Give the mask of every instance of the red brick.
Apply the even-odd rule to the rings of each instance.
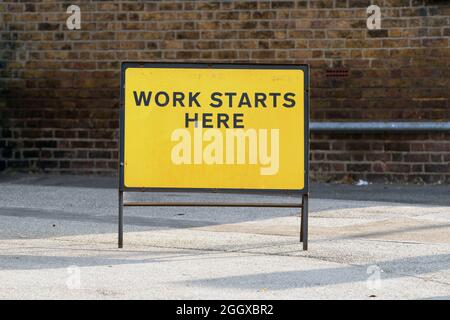
[[[0,89],[8,85],[7,97],[0,90],[0,119],[8,119],[2,123],[0,144],[8,160],[0,159],[0,169],[25,167],[64,172],[116,172],[119,78],[120,60],[249,62],[270,63],[309,63],[311,67],[311,116],[314,121],[408,120],[413,121],[446,121],[450,118],[448,90],[449,29],[446,24],[449,11],[445,5],[435,2],[423,6],[422,1],[392,0],[382,2],[382,30],[366,30],[366,8],[371,2],[381,5],[381,1],[352,0],[288,1],[153,1],[149,2],[107,1],[87,3],[82,6],[82,30],[69,31],[65,26],[65,9],[61,2],[51,0],[44,2],[10,3],[0,6],[4,10],[3,23],[9,32],[0,33]],[[379,181],[449,181],[450,136],[435,134],[376,134],[372,135],[346,134],[314,134],[311,141],[312,169],[325,179],[370,178]],[[326,77],[325,71],[331,68],[348,68],[349,78],[331,79]],[[421,23],[426,12],[427,24]],[[15,43],[15,47],[5,43]]]

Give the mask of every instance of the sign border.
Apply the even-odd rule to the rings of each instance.
[[[263,64],[219,63],[185,63],[171,62],[167,63],[153,62],[122,62],[121,67],[120,92],[119,143],[119,190],[133,192],[143,192],[147,191],[158,192],[226,192],[231,193],[236,192],[240,193],[244,192],[251,193],[267,193],[274,194],[278,193],[303,194],[308,193],[309,189],[309,65],[303,64]],[[304,152],[304,187],[301,189],[264,189],[230,188],[180,188],[166,187],[162,188],[158,187],[126,187],[124,181],[124,160],[125,126],[125,74],[127,68],[173,68],[212,69],[246,69],[293,70],[302,70],[304,73]]]

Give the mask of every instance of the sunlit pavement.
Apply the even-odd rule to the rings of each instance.
[[[9,299],[273,299],[450,299],[450,186],[370,186],[313,185],[310,206],[309,251],[304,252],[299,241],[298,209],[226,208],[184,208],[180,207],[148,208],[125,207],[125,247],[117,250],[117,194],[115,179],[69,176],[23,175],[12,174],[0,176],[0,298]],[[196,201],[225,200],[250,201],[298,201],[291,197],[272,197],[252,195],[190,194],[175,194],[160,193],[151,195],[127,194],[125,200]]]

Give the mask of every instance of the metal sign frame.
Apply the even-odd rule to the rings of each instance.
[[[237,64],[215,63],[172,63],[134,62],[123,62],[121,66],[119,123],[120,123],[119,137],[118,198],[118,247],[123,249],[123,226],[124,222],[123,213],[125,206],[138,206],[161,207],[165,206],[202,207],[261,207],[284,208],[301,208],[300,240],[303,244],[303,250],[307,250],[308,246],[308,216],[309,176],[309,65],[265,64]],[[305,181],[303,189],[251,189],[227,188],[145,188],[125,187],[124,182],[125,105],[125,72],[127,68],[182,68],[205,69],[259,69],[282,70],[302,70],[304,74],[304,176]],[[301,196],[301,203],[278,203],[220,202],[210,202],[206,203],[198,202],[128,202],[124,203],[123,192],[210,192],[248,194],[269,194],[273,195],[280,194],[286,195],[287,194]]]

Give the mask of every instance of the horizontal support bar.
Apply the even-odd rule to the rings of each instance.
[[[310,122],[310,130],[313,132],[384,132],[450,132],[450,122]]]
[[[162,207],[168,207],[166,206],[175,207],[261,207],[284,208],[302,208],[302,203],[296,204],[288,203],[284,204],[282,203],[278,204],[272,203],[220,203],[190,202],[129,202],[122,204],[125,206],[139,206]]]
[[[173,192],[184,193],[188,192],[191,193],[202,193],[225,194],[229,194],[233,195],[236,194],[243,195],[241,194],[252,195],[277,196],[300,196],[305,193],[305,190],[279,189],[237,189],[205,188],[148,188],[130,187],[126,187],[121,190],[127,192],[148,192],[175,193]]]

